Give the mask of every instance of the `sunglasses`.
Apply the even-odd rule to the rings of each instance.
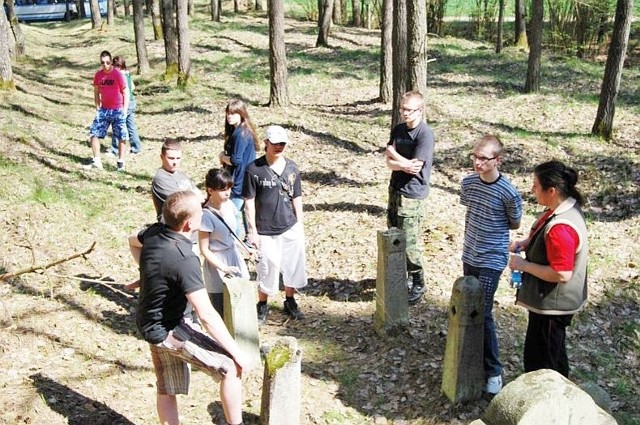
[[[267,140],[269,144],[273,145],[274,146],[279,146],[284,147],[286,146],[286,142],[275,143],[271,143],[273,142]]]
[[[101,61],[101,64],[106,65],[110,65],[111,63],[111,61]]]

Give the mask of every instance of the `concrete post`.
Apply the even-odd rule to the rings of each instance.
[[[298,348],[297,339],[293,337],[283,337],[267,350],[265,357],[265,362],[261,409],[261,425],[299,425],[301,418],[301,353]]]
[[[223,278],[224,284],[224,320],[228,330],[243,351],[252,358],[255,364],[260,364],[261,360],[256,304],[256,288],[254,283],[248,280],[237,277]]]
[[[408,316],[408,296],[406,264],[406,239],[403,230],[392,228],[385,231],[378,231],[377,237],[378,251],[376,290],[376,309],[374,317],[374,329],[379,336],[393,335],[407,328],[409,323]]]
[[[482,397],[484,385],[483,352],[484,317],[484,291],[478,280],[472,276],[466,276],[457,279],[453,286],[449,307],[449,322],[444,361],[442,392],[454,403],[472,400]]]

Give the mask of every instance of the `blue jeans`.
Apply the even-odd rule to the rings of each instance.
[[[131,152],[136,153],[141,152],[141,144],[135,119],[136,104],[135,100],[131,100],[127,111],[126,120],[126,126],[128,131],[131,148]],[[116,138],[114,133],[112,133],[112,143],[111,150],[116,156],[118,153],[118,141]]]
[[[487,378],[501,375],[502,371],[502,365],[499,359],[499,348],[492,311],[493,307],[494,295],[497,289],[499,281],[502,271],[485,268],[480,268],[472,266],[463,262],[463,272],[465,276],[472,276],[476,277],[482,286],[485,294],[484,329],[484,370]]]
[[[239,239],[242,240],[246,237],[247,231],[247,227],[244,209],[244,198],[240,197],[234,197],[233,195],[229,198],[236,208],[236,218],[237,226],[234,230]]]

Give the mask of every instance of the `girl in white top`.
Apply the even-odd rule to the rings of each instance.
[[[205,182],[207,199],[203,207],[203,216],[199,233],[199,242],[200,250],[205,259],[204,270],[204,277],[206,288],[212,304],[223,318],[223,276],[238,276],[249,279],[249,275],[246,264],[241,254],[237,240],[231,229],[236,229],[237,224],[236,217],[237,211],[230,199],[231,188],[233,187],[233,178],[226,170],[214,168],[208,171]]]

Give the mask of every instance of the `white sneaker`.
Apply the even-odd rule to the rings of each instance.
[[[91,163],[83,165],[83,169],[88,170],[96,169],[100,170],[104,170],[103,169],[102,163],[97,163],[93,161]]]
[[[496,377],[492,377],[488,378],[486,385],[486,392],[490,394],[497,394],[502,388],[502,377],[500,376],[494,376]]]

